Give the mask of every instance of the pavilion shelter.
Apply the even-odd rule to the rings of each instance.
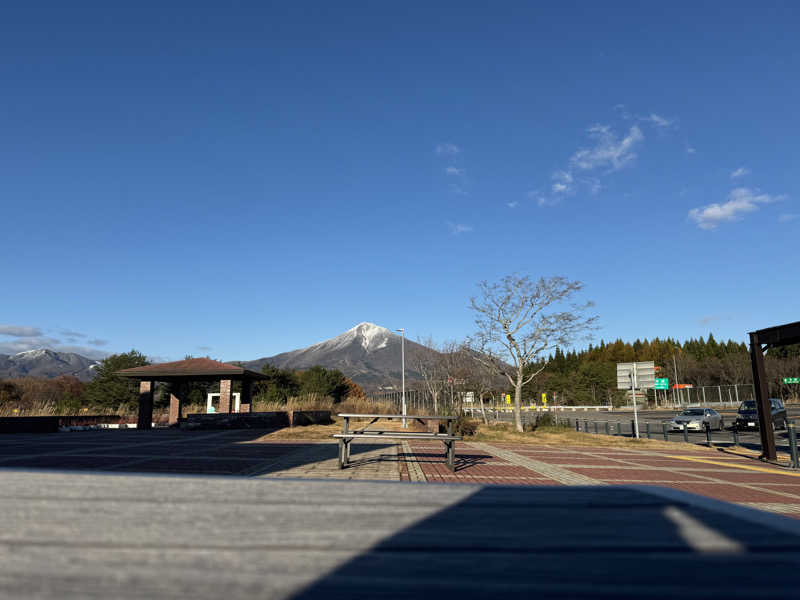
[[[184,398],[187,383],[194,381],[220,381],[219,413],[229,413],[233,411],[232,394],[232,381],[241,381],[240,412],[252,412],[252,382],[267,379],[265,375],[242,367],[206,358],[191,358],[180,361],[154,364],[117,371],[117,375],[139,381],[139,403],[137,429],[150,429],[152,425],[153,397],[155,385],[157,381],[171,384],[169,419],[170,425],[177,424],[181,417]]]

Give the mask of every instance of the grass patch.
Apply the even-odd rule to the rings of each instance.
[[[566,426],[540,426],[534,431],[519,433],[514,428],[512,423],[501,423],[486,425],[481,423],[473,436],[464,438],[464,441],[512,443],[555,446],[563,445],[574,446],[609,447],[667,449],[678,450],[676,443],[654,440],[640,439],[576,432],[573,428]],[[692,444],[692,450],[703,447]]]

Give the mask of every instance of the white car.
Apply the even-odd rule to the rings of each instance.
[[[685,423],[688,430],[693,431],[705,431],[707,425],[709,429],[713,429],[724,430],[724,422],[722,417],[716,410],[705,408],[687,408],[681,413],[673,418],[670,423],[672,431],[682,431]]]

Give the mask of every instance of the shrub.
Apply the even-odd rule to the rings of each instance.
[[[480,421],[468,418],[462,415],[455,421],[453,431],[454,429],[455,434],[465,437],[470,437],[476,434]]]

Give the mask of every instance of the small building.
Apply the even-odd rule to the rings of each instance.
[[[242,367],[206,358],[192,358],[179,361],[154,364],[117,371],[117,375],[139,381],[139,403],[137,429],[150,429],[152,425],[153,395],[156,381],[169,383],[171,387],[169,418],[169,425],[178,424],[181,417],[186,384],[192,381],[220,381],[219,413],[229,413],[233,411],[232,394],[233,381],[241,381],[240,412],[252,412],[252,381],[268,379],[265,375]]]

